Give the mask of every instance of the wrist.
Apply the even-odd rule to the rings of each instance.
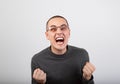
[[[45,84],[45,82],[41,81],[37,81],[37,83],[41,84]]]
[[[91,79],[91,76],[88,76],[84,77],[84,79],[89,80]]]
[[[83,75],[83,80],[84,80],[88,81],[93,80],[93,75],[92,75],[88,77],[84,77]]]

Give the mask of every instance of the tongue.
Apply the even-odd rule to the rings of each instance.
[[[63,44],[63,41],[57,41],[59,42],[55,42],[58,44]]]

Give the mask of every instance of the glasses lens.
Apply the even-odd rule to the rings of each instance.
[[[58,26],[55,26],[51,27],[47,30],[53,32],[57,31],[57,30],[59,27],[61,31],[64,31],[68,29],[68,26],[64,24],[63,25],[56,27]]]

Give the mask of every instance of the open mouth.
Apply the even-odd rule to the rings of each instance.
[[[58,37],[55,39],[58,44],[63,44],[64,42],[64,38],[62,37]]]

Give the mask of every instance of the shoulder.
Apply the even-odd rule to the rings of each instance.
[[[89,53],[85,50],[87,49],[77,47],[75,46],[68,45],[68,49],[72,51],[85,53]]]
[[[32,58],[32,60],[36,60],[42,58],[47,54],[48,54],[49,50],[49,47],[46,48],[35,54]]]
[[[74,46],[70,46],[69,44],[68,49],[71,55],[73,55],[81,58],[82,59],[89,61],[89,56],[87,51],[83,48],[76,47]]]

